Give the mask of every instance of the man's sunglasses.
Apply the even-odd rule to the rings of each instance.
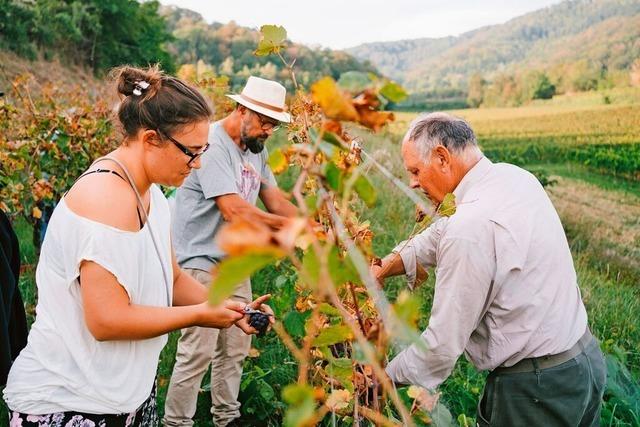
[[[205,152],[207,151],[210,145],[208,142],[198,151],[194,153],[188,148],[175,139],[169,135],[158,130],[158,134],[168,139],[181,151],[190,158],[187,164],[189,166],[198,158]]]

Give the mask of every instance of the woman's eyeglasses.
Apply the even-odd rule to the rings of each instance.
[[[157,132],[168,139],[181,151],[190,158],[187,164],[189,166],[198,158],[207,151],[210,145],[208,142],[197,152],[193,152],[188,148],[175,139],[169,135],[158,130]]]

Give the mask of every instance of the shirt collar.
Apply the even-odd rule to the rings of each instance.
[[[493,163],[487,158],[483,156],[464,176],[453,192],[457,202],[461,202],[468,191],[471,188],[487,174],[493,165]]]

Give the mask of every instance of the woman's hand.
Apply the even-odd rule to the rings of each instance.
[[[243,311],[246,304],[238,301],[226,300],[221,304],[216,306],[212,306],[207,302],[199,304],[200,312],[197,326],[223,329],[231,326],[245,317],[244,311]]]
[[[269,326],[267,329],[268,332],[271,328],[271,324],[272,326],[275,322],[275,316],[273,311],[269,305],[263,304],[271,297],[270,293],[257,298],[251,303],[247,305],[250,309],[259,310],[270,316],[269,317]],[[248,335],[257,334],[260,332],[258,330],[249,325],[249,316],[245,315],[242,319],[239,319],[235,324]]]

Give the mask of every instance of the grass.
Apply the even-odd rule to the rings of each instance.
[[[572,163],[546,161],[524,164],[527,169],[545,172],[558,183],[547,189],[562,219],[570,242],[581,289],[592,330],[600,340],[603,350],[610,355],[610,372],[617,374],[610,379],[601,421],[603,426],[640,426],[640,409],[637,405],[640,388],[637,384],[640,372],[640,269],[633,264],[639,260],[640,234],[640,183],[597,173],[587,167]],[[246,359],[240,394],[244,425],[280,425],[284,408],[280,397],[283,386],[296,380],[297,363],[275,336],[271,335],[252,342],[260,356]],[[566,104],[556,101],[554,105],[511,109],[461,111],[480,130],[479,135],[489,136],[494,126],[505,126],[516,144],[527,132],[536,133],[548,128],[564,131],[545,122],[537,123],[544,116],[556,124],[568,117],[590,117],[601,121],[621,106],[602,106]],[[372,209],[360,209],[362,220],[369,220],[375,236],[373,249],[377,255],[384,255],[413,228],[413,205],[399,194],[391,184],[374,171],[369,171],[380,200]],[[461,357],[450,377],[441,387],[443,401],[456,417],[463,415],[474,418],[477,401],[482,392],[485,374],[478,372]],[[253,279],[254,295],[269,291],[275,295],[272,304],[278,316],[286,322],[295,303],[294,280],[289,264],[284,263],[261,270]],[[365,138],[366,150],[399,177],[406,179],[400,160],[398,141],[402,128],[414,115],[400,114],[401,124],[389,132]],[[17,222],[17,228],[23,251],[24,272],[19,284],[32,322],[36,297],[34,281],[35,252],[31,246],[30,229],[24,222]],[[161,413],[174,359],[177,333],[171,333],[168,344],[162,352],[158,370],[159,406]],[[205,377],[195,419],[198,426],[211,426],[209,410],[210,400]],[[426,327],[433,295],[433,275],[429,282],[418,290],[422,313],[420,327]],[[402,279],[393,279],[386,286],[392,299],[404,285]],[[637,140],[640,127],[624,120],[616,125],[620,127],[633,126],[626,129]],[[291,185],[295,172],[291,170],[278,179],[285,188]],[[6,410],[3,405],[0,409],[0,425],[7,425]],[[519,120],[528,131],[517,134]],[[597,111],[597,115],[579,116],[585,111]],[[611,132],[610,124],[596,126]],[[637,118],[637,110],[632,110],[632,116]]]

